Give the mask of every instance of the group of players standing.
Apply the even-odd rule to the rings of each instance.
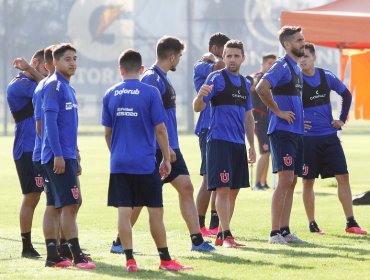
[[[130,272],[139,271],[133,255],[132,230],[143,206],[148,207],[150,230],[160,257],[160,269],[173,270],[193,269],[171,258],[167,245],[163,216],[162,184],[171,183],[178,192],[180,209],[189,231],[193,251],[209,252],[216,249],[202,237],[216,235],[215,246],[234,248],[246,245],[236,242],[229,228],[239,190],[249,186],[248,164],[256,161],[254,142],[255,121],[253,115],[252,96],[256,94],[269,110],[269,125],[267,131],[271,143],[262,143],[259,151],[271,151],[273,172],[278,174],[278,182],[272,198],[272,223],[269,243],[284,243],[304,242],[290,231],[289,222],[297,176],[303,177],[304,190],[303,195],[311,232],[325,233],[315,223],[313,183],[319,174],[323,178],[335,176],[338,182],[338,194],[347,219],[346,232],[361,234],[368,233],[359,227],[353,216],[351,194],[345,157],[336,133],[345,123],[351,103],[351,95],[346,87],[329,71],[314,67],[315,47],[305,41],[300,27],[285,26],[280,30],[279,39],[286,53],[251,82],[239,73],[241,65],[245,60],[243,43],[219,33],[210,36],[209,51],[194,67],[194,82],[197,94],[193,101],[194,112],[201,112],[196,129],[202,156],[201,174],[203,179],[195,204],[193,196],[193,188],[187,167],[179,147],[176,116],[176,94],[167,75],[168,71],[175,71],[185,47],[177,37],[164,36],[158,40],[156,63],[144,72],[140,53],[134,50],[126,50],[119,58],[119,68],[123,81],[109,88],[103,99],[102,124],[105,128],[105,138],[111,155],[108,205],[118,207],[118,238],[113,243],[112,250],[120,246],[126,256],[126,269]],[[81,200],[77,175],[81,172],[77,142],[78,108],[74,90],[68,82],[76,69],[76,49],[68,44],[47,47],[42,55],[36,53],[30,66],[22,59],[15,60],[15,66],[23,71],[8,85],[7,98],[16,123],[14,157],[24,196],[21,212],[21,229],[23,244],[23,257],[39,257],[38,253],[33,249],[30,236],[33,213],[44,185],[47,195],[47,205],[43,223],[47,252],[46,266],[56,267],[75,266],[88,269],[95,268],[89,256],[80,250],[77,233],[76,216]],[[334,89],[344,100],[339,120],[333,120],[329,94]],[[205,216],[212,195],[211,229],[205,228]],[[35,135],[36,145],[27,142],[26,133]],[[258,182],[261,189],[267,184],[265,179]],[[249,145],[248,154],[245,143],[245,136]],[[269,56],[262,62],[277,57]],[[61,241],[58,252],[57,239]],[[267,174],[265,158],[265,165],[263,173]]]

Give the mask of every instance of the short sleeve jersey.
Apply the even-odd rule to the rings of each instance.
[[[214,63],[211,63],[200,61],[194,65],[194,69],[193,80],[196,92],[198,92],[203,84],[204,84],[209,74],[213,71]],[[208,102],[205,109],[204,110],[200,112],[198,120],[196,126],[195,130],[195,134],[198,135],[202,129],[207,128],[209,127],[211,114],[210,113],[210,105]]]
[[[166,113],[158,90],[154,87],[143,83],[136,79],[128,79],[108,89],[103,99],[102,121],[102,125],[112,128],[110,168],[110,173],[145,174],[152,174],[155,168],[155,154],[156,150],[155,141],[155,126],[166,121]]]
[[[21,72],[7,85],[7,100],[10,110],[12,113],[20,111],[32,101],[33,93],[37,85],[37,82],[29,78]],[[19,160],[24,152],[32,152],[34,147],[36,133],[35,132],[35,122],[32,116],[31,116],[15,124],[15,137],[13,147],[13,156],[14,160]]]
[[[290,95],[291,93],[287,92],[287,95],[273,95],[273,99],[277,104],[280,110],[285,111],[292,111],[295,115],[295,119],[291,125],[286,121],[276,116],[276,114],[269,110],[269,123],[268,134],[272,133],[276,130],[281,130],[299,134],[303,134],[304,130],[303,117],[303,112],[302,97],[298,95]],[[269,70],[262,78],[267,80],[270,84],[272,88],[278,87],[287,84],[292,80],[292,76],[288,62],[289,62],[296,74],[296,75],[301,76],[301,70],[297,64],[290,56],[286,54],[283,58],[278,59]]]
[[[312,128],[305,132],[304,136],[314,136],[327,135],[332,134],[337,132],[337,129],[332,126],[331,123],[333,119],[332,113],[332,109],[330,101],[330,96],[325,96],[330,94],[330,90],[334,90],[337,94],[342,95],[346,91],[346,87],[331,71],[327,70],[323,70],[325,77],[324,81],[321,80],[319,69],[315,67],[315,72],[313,76],[308,76],[304,74],[303,75],[304,82],[308,84],[312,88],[319,88],[312,93],[309,92],[304,83],[303,90],[303,95],[309,94],[308,100],[313,101],[324,99],[328,100],[322,104],[314,106],[306,106],[304,102],[304,117],[305,121],[311,121]],[[320,92],[320,86],[325,83],[327,84],[328,92]],[[304,100],[306,99],[304,95]]]
[[[59,136],[59,140],[64,159],[76,159],[77,141],[78,119],[78,105],[75,94],[75,91],[68,81],[56,71],[47,81],[44,88],[44,98],[42,106],[45,115],[49,111],[57,113],[57,127]],[[41,162],[44,164],[55,156],[49,143],[48,134],[48,128],[45,124],[42,134],[42,141]]]
[[[147,84],[153,86],[158,89],[162,97],[162,100],[166,92],[166,86],[162,78],[155,72],[154,68],[163,76],[170,85],[171,83],[166,73],[161,70],[158,66],[154,65],[146,71],[141,79],[142,82]],[[165,123],[167,129],[169,140],[169,144],[172,149],[179,149],[178,135],[177,131],[176,108],[177,107],[173,107],[165,110],[167,117]],[[157,150],[159,147],[157,144]]]
[[[226,68],[222,70],[213,72],[207,77],[206,84],[213,85],[213,90],[206,96],[202,98],[205,103],[213,102],[211,100],[221,94],[223,94],[226,86],[226,82],[222,72],[223,70],[234,87],[242,87],[242,78],[245,82],[245,88],[247,95],[242,105],[227,105],[211,106],[211,117],[208,135],[208,140],[217,139],[245,145],[245,113],[248,111],[253,109],[251,100],[250,89],[251,86],[248,80],[240,75],[237,76],[230,73]],[[230,94],[239,94],[230,92]]]

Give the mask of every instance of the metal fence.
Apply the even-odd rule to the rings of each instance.
[[[258,70],[261,55],[268,52],[278,53],[277,33],[279,29],[279,14],[284,9],[301,9],[327,3],[329,0],[192,0],[39,0],[0,0],[0,36],[2,51],[0,58],[1,73],[0,78],[0,87],[2,91],[0,98],[0,134],[12,134],[13,124],[6,101],[6,85],[17,72],[10,66],[13,58],[21,56],[29,59],[35,50],[60,42],[72,42],[78,50],[78,69],[71,82],[77,93],[79,104],[80,127],[87,127],[86,131],[92,132],[99,131],[102,97],[107,88],[120,81],[117,65],[117,58],[124,49],[135,48],[142,53],[145,66],[149,67],[154,63],[156,42],[162,35],[175,35],[186,43],[186,50],[176,72],[168,74],[177,92],[178,126],[181,131],[192,132],[197,115],[193,113],[191,105],[195,92],[192,80],[193,65],[208,49],[208,38],[212,33],[223,32],[231,38],[242,40],[246,46],[247,61],[242,66],[241,73],[246,75]],[[336,50],[318,48],[318,64],[336,72],[338,57]]]

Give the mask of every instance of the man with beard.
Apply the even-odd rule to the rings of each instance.
[[[225,63],[226,67],[222,70],[211,73],[207,78],[206,82],[200,89],[197,96],[193,99],[193,108],[196,113],[206,108],[206,104],[210,102],[211,106],[211,117],[207,140],[207,173],[209,177],[208,190],[216,191],[216,209],[218,213],[220,222],[219,231],[217,235],[215,245],[230,248],[240,247],[245,245],[236,242],[230,230],[230,224],[234,209],[236,199],[240,189],[249,187],[248,163],[255,163],[254,132],[254,121],[252,111],[252,105],[250,93],[250,84],[244,77],[239,74],[240,67],[245,59],[243,42],[235,40],[230,40],[224,45],[223,59]],[[250,146],[249,151],[249,160],[246,151],[245,138],[246,136]]]
[[[199,143],[201,154],[201,163],[200,174],[202,177],[202,183],[197,194],[196,202],[201,232],[203,236],[217,235],[218,229],[219,221],[215,205],[215,192],[211,192],[207,190],[208,184],[208,178],[206,168],[206,146],[208,130],[210,119],[210,105],[207,104],[206,108],[200,112],[195,130],[195,134],[199,137]],[[222,55],[225,43],[230,39],[225,34],[221,33],[215,33],[209,37],[209,53],[194,65],[194,69],[193,82],[197,93],[204,83],[207,77],[211,72],[219,70],[225,67],[225,65],[222,59]],[[205,225],[205,217],[210,200],[211,198],[211,217],[209,229],[208,231]]]
[[[301,174],[303,157],[302,146],[302,137],[304,130],[302,98],[302,76],[301,71],[297,64],[298,59],[304,55],[304,38],[300,27],[292,26],[284,26],[280,29],[279,36],[279,40],[286,52],[285,56],[277,60],[274,64],[257,85],[256,90],[262,101],[269,109],[269,124],[268,133],[270,138],[273,168],[273,172],[278,174],[278,182],[272,198],[272,225],[270,234],[269,243],[282,244],[304,242],[290,231],[289,224],[295,186],[297,181],[297,175]]]

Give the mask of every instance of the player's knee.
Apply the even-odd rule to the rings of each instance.
[[[29,193],[24,196],[23,205],[28,207],[32,207],[35,208],[39,202],[41,193],[39,192],[31,192],[33,193]]]

